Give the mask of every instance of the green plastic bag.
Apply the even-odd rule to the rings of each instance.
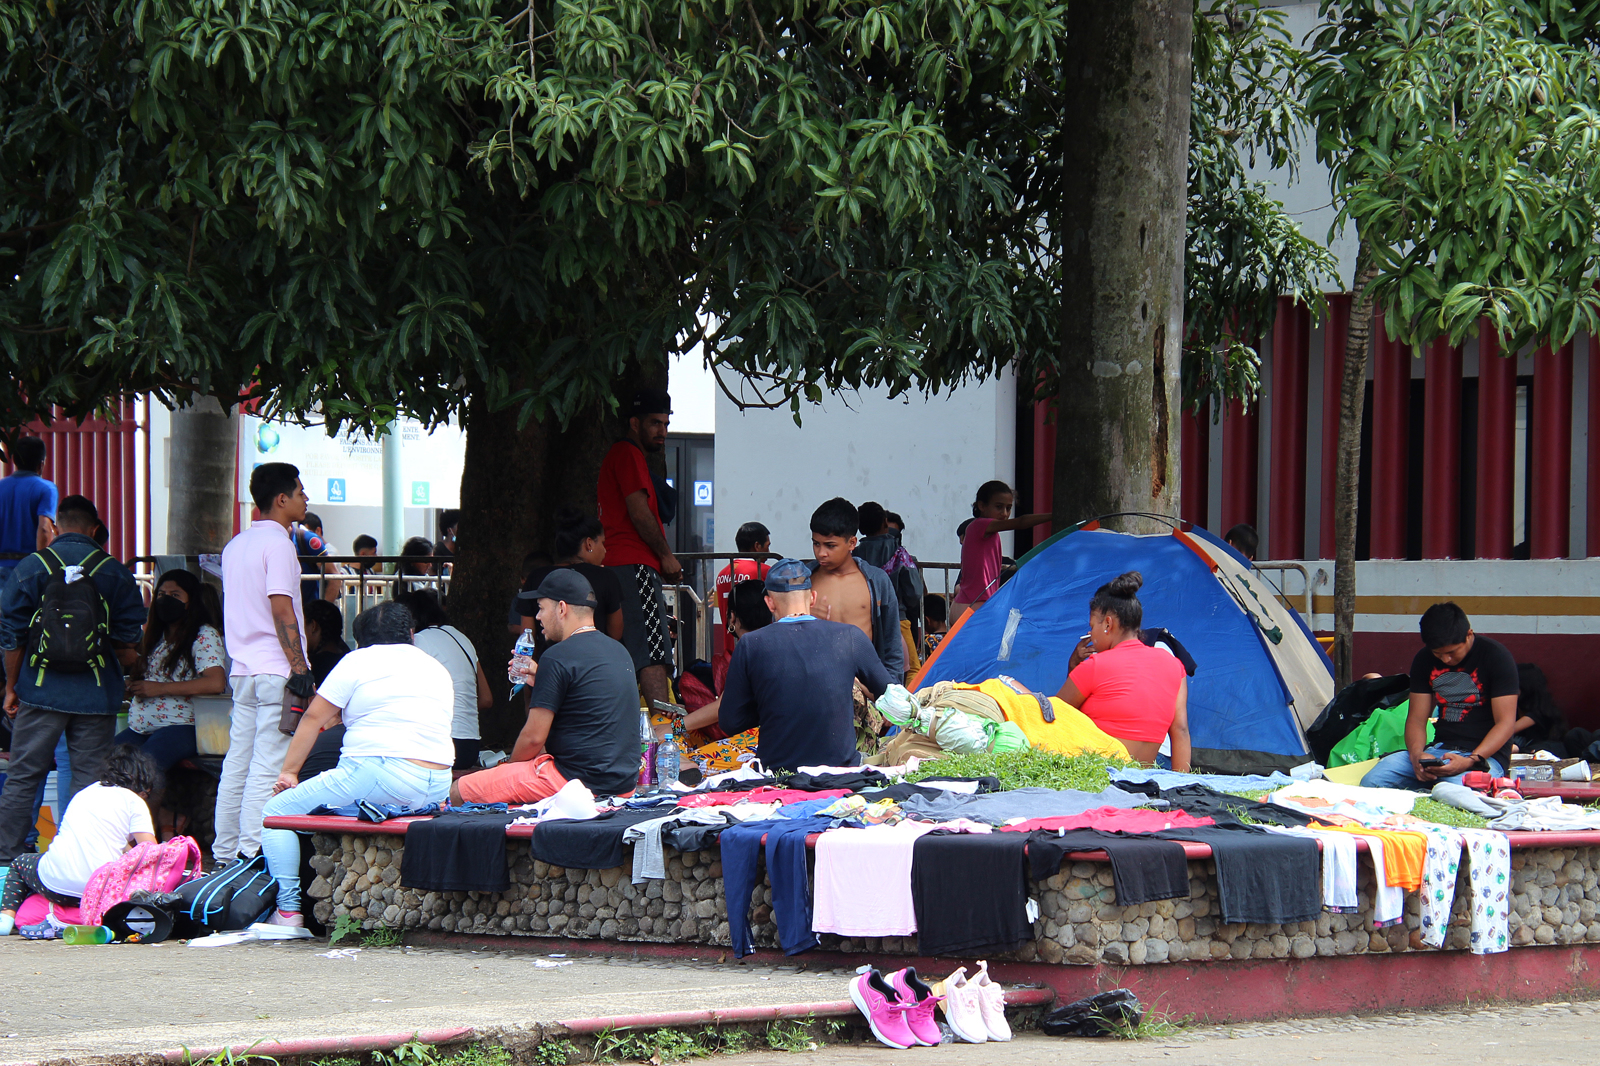
[[[990,753],[997,754],[1027,750],[1031,745],[1024,732],[1014,722],[988,722],[985,728],[991,739]]]
[[[1375,710],[1365,722],[1332,747],[1328,762],[1329,766],[1347,765],[1381,757],[1406,748],[1405,727],[1410,705],[1408,700],[1392,708]],[[1427,741],[1431,744],[1434,738],[1434,726],[1431,719],[1426,728]]]

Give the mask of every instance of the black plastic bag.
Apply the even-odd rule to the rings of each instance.
[[[1079,1036],[1096,1037],[1110,1034],[1115,1026],[1125,1025],[1131,1028],[1139,1025],[1143,1018],[1142,1006],[1136,996],[1126,988],[1108,991],[1062,1006],[1045,1015],[1041,1023],[1042,1032],[1052,1036]]]

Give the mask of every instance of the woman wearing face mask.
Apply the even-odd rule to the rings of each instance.
[[[201,581],[187,570],[170,570],[160,576],[139,647],[141,676],[126,683],[130,696],[129,727],[117,736],[115,742],[141,748],[164,771],[197,752],[194,713],[189,697],[222,693],[226,686],[223,638],[204,600]]]

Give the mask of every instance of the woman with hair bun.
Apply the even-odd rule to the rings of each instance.
[[[1057,697],[1082,711],[1104,731],[1124,743],[1133,759],[1148,764],[1154,763],[1163,740],[1170,736],[1172,769],[1187,773],[1191,765],[1191,746],[1187,720],[1187,677],[1182,663],[1169,652],[1146,646],[1139,638],[1143,609],[1136,595],[1142,586],[1142,574],[1128,571],[1098,589],[1090,602],[1090,631],[1085,638],[1094,652],[1072,669]]]
[[[956,589],[950,623],[953,627],[966,612],[986,602],[999,587],[1002,556],[999,532],[1029,528],[1051,521],[1050,514],[1033,514],[1012,518],[1011,513],[1015,499],[1011,488],[1003,481],[993,480],[980,485],[972,507],[973,517],[958,531],[962,541],[960,583]]]

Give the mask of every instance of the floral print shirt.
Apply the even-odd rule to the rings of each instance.
[[[148,681],[177,682],[192,680],[212,666],[225,666],[222,637],[215,628],[202,624],[192,647],[196,670],[190,671],[186,662],[180,658],[171,674],[163,668],[169,646],[164,636],[149,656],[145,677]],[[190,698],[185,696],[159,695],[131,698],[129,710],[129,727],[141,734],[147,735],[165,726],[194,724],[194,713]]]

